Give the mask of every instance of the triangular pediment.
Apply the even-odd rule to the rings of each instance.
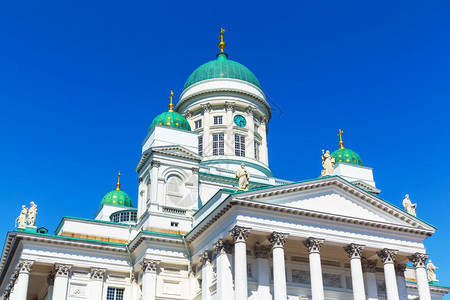
[[[160,146],[158,147],[154,147],[149,150],[153,153],[157,153],[175,157],[177,157],[199,161],[201,160],[201,156],[181,146]]]
[[[284,210],[292,208],[308,212],[309,215],[316,215],[327,216],[333,219],[353,219],[362,222],[379,223],[384,225],[389,225],[405,227],[413,227],[425,230],[434,231],[433,227],[392,204],[364,190],[337,176],[333,176],[309,181],[274,187],[257,191],[251,191],[240,194],[238,199],[252,200],[278,206]]]

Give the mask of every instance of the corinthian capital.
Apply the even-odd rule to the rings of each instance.
[[[286,234],[278,232],[274,232],[269,236],[267,237],[268,239],[271,243],[273,248],[283,248],[285,243],[288,236],[288,234]]]
[[[30,260],[20,260],[18,266],[18,273],[30,273],[34,263],[34,261]]]
[[[208,112],[208,114],[211,110],[211,106],[210,103],[205,103],[207,104],[202,104],[201,106],[204,111],[204,112]]]
[[[230,254],[232,253],[233,245],[232,243],[228,241],[224,241],[223,239],[219,239],[215,244],[214,247],[216,254],[216,255],[225,254]]]
[[[146,259],[144,258],[141,263],[141,267],[143,272],[156,272],[158,266],[160,262],[160,261],[155,260],[151,259]]]
[[[416,253],[411,256],[408,257],[411,262],[413,262],[414,267],[417,268],[425,268],[426,266],[426,264],[425,263],[428,258],[429,254],[420,253]]]
[[[256,110],[256,107],[252,106],[249,106],[246,110],[247,114],[249,115],[253,115]]]
[[[192,112],[190,110],[186,110],[186,112],[182,115],[187,119],[188,119],[192,117]]]
[[[210,263],[211,261],[210,254],[206,251],[200,256],[200,260],[202,264],[202,266],[206,266],[205,265]]]
[[[225,110],[228,111],[233,111],[233,110],[235,103],[236,102],[225,102]]]
[[[96,268],[91,268],[91,273],[90,271],[91,279],[93,280],[97,280],[101,281],[103,280],[106,273],[106,269]]]
[[[324,239],[322,239],[310,237],[305,241],[305,245],[309,253],[320,253],[321,248],[324,242]]]
[[[249,228],[239,226],[235,226],[230,232],[232,236],[235,243],[240,242],[245,242],[248,237],[249,234],[251,229]]]
[[[394,250],[385,248],[380,251],[377,252],[377,254],[382,260],[384,264],[390,263],[394,263],[396,255],[398,251],[396,250]]]
[[[151,164],[151,167],[158,168],[162,165],[161,164],[160,161],[154,160],[152,160],[150,164]]]
[[[363,250],[365,247],[366,246],[362,245],[352,243],[345,247],[344,248],[344,249],[347,253],[350,259],[355,258],[361,258],[361,257]]]
[[[55,276],[66,277],[68,277],[72,266],[70,265],[60,264],[56,263],[53,268],[52,274]]]

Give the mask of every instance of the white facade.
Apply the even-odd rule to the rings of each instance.
[[[429,285],[425,273],[426,250],[422,242],[436,231],[432,226],[374,195],[380,193],[375,184],[371,168],[343,163],[337,164],[333,175],[295,183],[275,178],[269,169],[268,160],[266,123],[270,120],[270,108],[261,89],[245,81],[228,78],[218,78],[201,81],[190,86],[181,95],[176,111],[185,115],[193,131],[186,131],[157,125],[150,130],[142,145],[142,155],[136,169],[139,174],[139,195],[137,207],[126,211],[136,211],[137,220],[113,221],[112,216],[127,209],[112,205],[102,205],[93,220],[64,217],[54,235],[31,228],[8,232],[0,267],[0,291],[5,299],[23,300],[40,299],[143,300],[166,299],[240,300],[245,299],[314,299],[402,299],[441,299],[450,289],[439,285]],[[249,191],[237,191],[236,170],[243,161],[251,175]],[[219,149],[213,145],[215,134],[223,134],[223,148]],[[246,144],[236,149],[236,136],[243,136]],[[236,125],[235,116],[245,117],[245,126]],[[405,266],[412,260],[414,268]]]

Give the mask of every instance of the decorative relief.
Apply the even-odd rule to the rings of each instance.
[[[376,280],[377,287],[377,291],[378,293],[382,293],[385,294],[386,292],[386,285],[384,280]]]
[[[158,261],[150,259],[145,259],[145,257],[141,263],[141,267],[143,272],[156,272],[160,261]]]
[[[247,114],[249,115],[253,115],[256,110],[256,107],[252,106],[249,106],[246,110]]]
[[[53,268],[53,270],[52,274],[55,276],[69,277],[68,276],[69,274],[72,266],[71,265],[59,264],[55,264]]]
[[[297,283],[305,284],[309,284],[311,283],[310,272],[305,270],[293,269],[292,270],[292,282]]]
[[[339,274],[330,274],[324,273],[323,276],[323,285],[326,287],[330,287],[341,288],[341,278]]]
[[[98,280],[103,281],[104,277],[106,273],[106,269],[95,268],[91,268],[90,274],[91,280]]]
[[[34,261],[28,260],[20,260],[18,265],[18,269],[19,273],[30,273],[34,263]]]
[[[225,110],[227,111],[231,111],[229,110],[233,111],[233,110],[235,103],[233,102],[225,102]]]
[[[150,162],[151,166],[151,167],[158,168],[162,165],[161,164],[159,161],[155,160],[154,160]]]
[[[232,243],[228,241],[224,241],[223,239],[220,239],[215,243],[214,248],[217,256],[218,255],[224,253],[228,254],[232,254],[233,245]]]
[[[347,276],[345,277],[346,287],[348,289],[352,289],[352,280],[351,276]]]
[[[363,272],[367,272],[374,273],[377,271],[376,264],[377,266],[377,261],[375,260],[369,260],[363,257],[362,260],[362,266]]]
[[[208,114],[211,110],[211,106],[210,103],[205,103],[207,104],[202,104],[201,106],[204,111],[204,112],[208,112]]]
[[[420,253],[416,253],[413,255],[408,257],[411,262],[413,262],[414,267],[417,268],[425,268],[426,266],[426,261],[428,258],[429,254]]]
[[[69,295],[70,297],[79,298],[87,298],[87,295],[86,290],[87,286],[83,284],[77,284],[71,283],[69,289]]]
[[[347,252],[347,253],[350,259],[355,258],[361,258],[361,257],[363,250],[365,247],[366,246],[352,243],[343,249]]]
[[[394,263],[396,255],[398,251],[396,250],[394,250],[385,248],[380,251],[377,252],[377,254],[382,260],[384,264],[390,263]]]
[[[205,266],[206,264],[210,264],[211,260],[210,255],[206,250],[200,257],[200,260],[202,264],[202,266]]]
[[[284,234],[279,232],[274,232],[269,236],[267,237],[268,239],[271,243],[274,249],[275,248],[283,248],[285,243],[288,236],[288,234]]]
[[[309,253],[320,253],[321,248],[324,242],[324,239],[314,238],[311,237],[306,240],[305,245]]]
[[[198,174],[199,170],[199,168],[197,167],[192,167],[192,169],[191,169],[193,174]]]
[[[259,245],[259,243],[256,243],[255,246],[255,258],[259,258],[268,259],[270,254],[271,248],[272,247],[268,246]]]
[[[249,234],[251,229],[239,226],[235,226],[230,232],[230,233],[232,236],[235,243],[240,242],[245,242],[248,237]]]

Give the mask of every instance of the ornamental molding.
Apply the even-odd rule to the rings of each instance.
[[[364,257],[362,257],[362,266],[363,272],[376,273],[377,260],[370,260]]]
[[[234,109],[235,102],[227,102],[226,100],[225,105],[225,111],[233,111]]]
[[[284,248],[284,245],[287,239],[288,235],[280,232],[273,232],[272,234],[267,237],[267,238],[271,243],[273,248]]]
[[[193,174],[198,174],[199,172],[199,168],[197,167],[192,167],[191,169]]]
[[[256,110],[256,107],[252,106],[248,106],[246,110],[247,115],[248,115],[252,116]]]
[[[250,232],[251,228],[248,228],[236,225],[230,232],[231,236],[233,237],[234,243],[243,242],[245,243],[247,239]]]
[[[304,243],[309,253],[320,253],[321,248],[324,242],[324,239],[322,239],[310,237]]]
[[[98,268],[91,268],[90,271],[90,276],[91,280],[103,281],[103,280],[105,277],[106,273],[106,269]]]
[[[207,251],[205,251],[200,257],[200,259],[202,266],[203,267],[210,264],[211,262],[211,256],[209,252]]]
[[[209,103],[205,103],[207,104],[201,104],[201,106],[203,110],[205,113],[209,113],[211,110],[211,104]]]
[[[156,160],[152,160],[150,163],[151,167],[156,168],[160,168],[161,164],[161,162]]]
[[[255,258],[267,259],[269,258],[272,247],[267,245],[259,245],[259,243],[256,243],[255,246],[254,250],[255,254]]]
[[[20,260],[16,270],[18,276],[19,273],[25,273],[29,274],[31,272],[34,262],[35,261],[29,260]]]
[[[350,259],[356,258],[360,259],[363,251],[365,247],[364,245],[356,244],[352,243],[345,247],[344,248],[344,249],[347,253]]]
[[[420,253],[416,253],[408,257],[408,258],[413,264],[415,268],[425,268],[426,266],[426,260],[428,259],[429,255],[430,254]]]
[[[186,111],[183,115],[186,119],[190,119],[192,116],[192,112],[190,110],[186,110]]]
[[[142,169],[146,166],[146,164],[150,158],[154,153],[180,158],[191,160],[199,162],[201,161],[202,157],[198,155],[198,154],[180,146],[159,146],[157,147],[153,147],[144,151],[136,168],[136,172],[140,173]],[[151,162],[156,161],[155,159]],[[160,164],[158,167],[159,168]]]
[[[377,252],[377,255],[381,258],[383,263],[386,264],[392,263],[392,265],[395,261],[395,258],[398,251],[399,250],[394,250],[385,248]]]
[[[62,264],[55,263],[54,267],[53,268],[52,273],[56,278],[56,276],[61,277],[68,277],[71,269],[72,267],[72,265]]]
[[[220,239],[215,243],[214,248],[216,255],[225,254],[232,254],[233,246],[233,245],[230,241],[226,241],[222,239]]]
[[[159,265],[160,261],[151,259],[146,259],[144,258],[140,264],[141,264],[141,266],[143,273],[150,272],[156,272]]]

